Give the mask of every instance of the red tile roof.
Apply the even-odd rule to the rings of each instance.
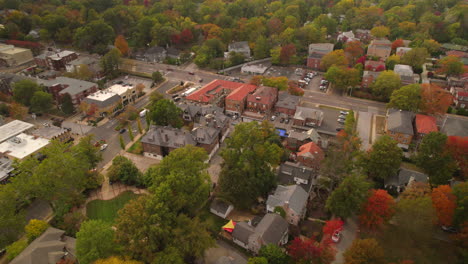
[[[239,87],[229,94],[226,98],[226,100],[230,100],[239,101],[243,100],[246,96],[253,92],[257,87],[257,86],[250,84],[241,84],[243,85]]]
[[[468,91],[466,91],[459,89],[461,90],[457,90],[456,93],[458,97],[468,97]]]
[[[278,90],[277,88],[270,87],[264,86],[262,86],[256,90],[253,94],[248,95],[247,100],[249,102],[253,102],[260,103],[266,105],[274,103],[275,99],[277,98]],[[256,99],[259,98],[258,100]]]
[[[314,156],[319,155],[317,154],[323,155],[323,150],[319,147],[313,142],[311,142],[303,145],[299,148],[299,152],[297,154],[298,156],[302,156],[306,155],[311,154]]]
[[[230,93],[231,92],[245,84],[235,82],[220,80],[217,79],[204,86],[204,87],[189,95],[186,99],[198,102],[206,103],[210,102],[210,100],[218,96],[219,93],[223,90],[230,90]]]
[[[423,134],[427,134],[431,132],[437,132],[438,130],[436,123],[436,119],[434,117],[425,115],[417,114],[415,120],[417,132]]]

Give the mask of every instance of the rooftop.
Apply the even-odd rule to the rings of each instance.
[[[62,134],[67,132],[67,130],[63,128],[55,126],[52,126],[48,127],[43,127],[36,130],[32,132],[33,135],[39,137],[49,139],[49,140],[61,135]]]
[[[187,131],[175,128],[169,127],[155,126],[151,126],[151,127],[145,136],[142,137],[141,142],[144,143],[162,146],[173,148],[178,148],[183,147],[187,145],[196,145],[196,141],[193,139],[191,134]]]
[[[278,95],[278,100],[276,104],[276,107],[280,108],[291,109],[296,109],[296,108],[298,105],[301,97],[300,96],[290,95],[288,92],[284,91],[280,91]]]
[[[227,96],[226,99],[233,100],[242,100],[249,94],[254,91],[257,87],[257,86],[249,84],[241,84],[243,85],[236,89]]]
[[[416,114],[415,120],[416,128],[417,132],[423,134],[427,134],[431,132],[437,132],[438,130],[436,123],[436,119],[434,117],[420,114]]]
[[[25,131],[34,127],[34,125],[20,120],[14,120],[4,125],[0,126],[0,143]]]
[[[78,94],[87,90],[93,87],[94,86],[98,86],[94,83],[90,82],[71,78],[65,77],[57,77],[57,78],[49,80],[37,79],[37,82],[47,87],[53,86],[59,84],[69,86],[60,92],[60,94],[63,94],[68,93],[72,96]]]
[[[324,154],[322,149],[319,147],[313,142],[309,142],[309,143],[303,145],[299,148],[299,152],[296,154],[299,156],[306,156],[312,158],[321,157],[319,156],[323,157]]]
[[[323,119],[323,111],[317,109],[302,107],[298,106],[296,109],[296,112],[294,116],[294,119],[301,120],[305,120],[309,118],[312,119],[320,120]]]
[[[14,54],[23,52],[29,50],[27,49],[16,47],[12,45],[8,45],[0,44],[0,53],[12,55]]]
[[[241,83],[227,81],[216,79],[186,97],[187,100],[197,101],[198,102],[207,103],[214,98],[218,96],[218,94],[222,92],[224,90],[229,90],[229,92],[231,92],[245,84]]]
[[[109,92],[111,92],[119,95],[120,96],[124,95],[127,91],[133,88],[133,86],[119,84],[115,84],[110,87],[106,89]]]
[[[399,75],[402,76],[413,76],[413,70],[411,66],[407,65],[400,64],[396,64],[394,67],[394,72]]]
[[[334,45],[335,44],[329,43],[314,43],[309,45],[309,54],[316,53],[320,53],[325,54],[330,52],[333,51]]]
[[[401,168],[396,175],[388,177],[384,182],[385,186],[400,186],[407,185],[411,179],[417,182],[424,182],[424,183],[428,182],[428,177],[426,174],[419,172],[403,168]]]
[[[460,116],[446,115],[445,120],[440,131],[448,136],[453,136],[468,137],[468,118],[466,117]]]
[[[276,96],[278,92],[278,89],[276,88],[265,86],[259,86],[253,94],[249,94],[247,98],[248,101],[252,102],[256,102],[267,105],[268,104],[272,104],[275,102]]]
[[[278,185],[276,189],[274,194],[269,196],[267,200],[267,205],[274,208],[278,206],[282,206],[287,203],[290,209],[292,209],[296,214],[300,214],[306,205],[307,204],[308,194],[302,186],[294,184],[288,186]]]
[[[113,97],[118,96],[117,94],[106,90],[101,90],[87,96],[86,98],[92,100],[103,102]],[[120,97],[119,98],[120,100]]]
[[[10,172],[14,170],[13,166],[12,165],[13,161],[12,160],[7,158],[8,157],[0,157],[0,181],[1,181],[7,178]]]
[[[75,54],[75,52],[73,51],[63,50],[65,51],[62,51],[58,53],[48,56],[50,59],[55,60],[59,60],[70,55]]]
[[[387,129],[391,131],[405,134],[410,135],[414,135],[413,127],[412,123],[414,115],[414,113],[412,112],[394,109],[390,109],[388,110],[387,121]]]
[[[0,144],[0,152],[4,153],[8,156],[13,158],[22,159],[34,153],[49,144],[49,139],[40,138],[22,133]]]
[[[240,41],[238,42],[234,42],[230,44],[229,43],[228,49],[229,51],[244,50],[250,50],[250,48],[247,41]]]

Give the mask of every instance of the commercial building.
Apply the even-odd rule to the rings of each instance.
[[[269,113],[273,108],[277,100],[278,96],[278,89],[273,87],[263,86],[258,87],[253,93],[247,96],[247,111],[256,113],[264,115]]]
[[[97,84],[90,82],[71,78],[65,77],[57,77],[57,78],[49,80],[38,79],[37,82],[42,85],[46,87],[49,93],[51,93],[56,101],[60,102],[62,96],[67,93],[71,96],[73,104],[76,106],[79,105],[84,98],[98,90]]]
[[[121,99],[123,105],[126,105],[130,103],[135,101],[137,97],[136,93],[136,89],[135,86],[128,84],[115,84],[110,87],[106,89],[107,92],[117,94]]]
[[[22,48],[19,48],[12,45],[8,45],[0,44],[0,65],[3,65],[9,67],[21,65],[29,62],[33,61],[33,56],[31,50]]]
[[[37,152],[41,149],[49,144],[49,140],[47,139],[41,138],[34,136],[21,133],[1,143],[0,144],[0,153],[2,153],[7,157],[11,159],[17,159],[21,160]]]
[[[67,142],[71,140],[72,139],[70,131],[66,129],[60,127],[54,126],[51,126],[47,127],[43,127],[32,131],[32,135],[37,137],[44,138],[50,140],[57,140],[61,142]]]
[[[315,43],[309,45],[309,50],[308,48],[309,55],[307,59],[307,67],[311,68],[315,70],[320,70],[321,68],[320,63],[321,65],[321,60],[324,56],[332,51],[333,51],[334,45],[335,44],[329,43]]]
[[[298,96],[292,95],[285,91],[280,91],[278,95],[278,100],[275,105],[275,112],[282,113],[283,113],[289,116],[293,116],[296,112],[296,108],[299,104],[300,98],[302,97]]]
[[[114,93],[109,92],[105,90],[101,90],[94,93],[90,95],[83,99],[83,101],[91,106],[95,107],[97,109],[93,115],[97,117],[100,116],[104,117],[110,115],[114,113],[119,109],[120,109],[119,105],[121,104],[121,100],[120,96]]]
[[[1,143],[24,132],[28,132],[33,130],[34,125],[20,120],[14,120],[10,122],[1,126],[0,127],[0,143]]]

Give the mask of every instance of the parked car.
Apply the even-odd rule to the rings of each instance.
[[[48,123],[43,123],[43,126],[46,127],[50,127],[50,124]]]
[[[173,101],[177,102],[181,100],[181,98],[179,97],[177,97],[173,99],[175,100]]]
[[[102,145],[101,145],[100,149],[101,151],[105,150],[108,146],[108,144],[104,144]]]
[[[338,243],[341,239],[341,235],[342,236],[340,231],[338,230],[334,232],[332,236],[332,240],[334,243]]]
[[[446,232],[451,233],[457,233],[457,230],[453,227],[441,226],[441,229]]]
[[[280,123],[283,123],[285,119],[283,118],[281,118],[280,121]]]
[[[328,81],[323,79],[321,80],[321,84],[328,84]]]
[[[347,115],[342,115],[344,114],[338,116],[340,117],[338,118],[342,119],[346,119]]]
[[[127,129],[123,128],[121,129],[120,129],[119,133],[122,134],[126,132],[126,130]]]
[[[316,123],[312,122],[308,123],[307,123],[304,125],[311,127],[315,127],[316,125]]]
[[[274,121],[276,120],[276,116],[274,115],[270,117],[272,118],[269,120]]]
[[[287,117],[285,120],[285,124],[288,124],[289,123],[289,119]]]
[[[337,130],[335,131],[339,131],[338,132],[344,129],[345,128],[339,127],[335,129]]]
[[[345,123],[345,120],[343,119],[337,119],[337,122],[343,124]]]
[[[346,111],[340,111],[340,114],[343,115],[347,115],[350,113]]]
[[[195,73],[193,72],[188,72],[189,75],[195,75]]]

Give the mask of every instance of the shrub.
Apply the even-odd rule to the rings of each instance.
[[[38,237],[49,227],[49,224],[46,222],[42,220],[35,219],[31,219],[29,223],[26,225],[25,229],[26,235],[28,239],[30,242],[37,238]]]
[[[22,252],[28,245],[28,241],[26,239],[22,239],[13,243],[6,248],[8,262],[12,260]]]

